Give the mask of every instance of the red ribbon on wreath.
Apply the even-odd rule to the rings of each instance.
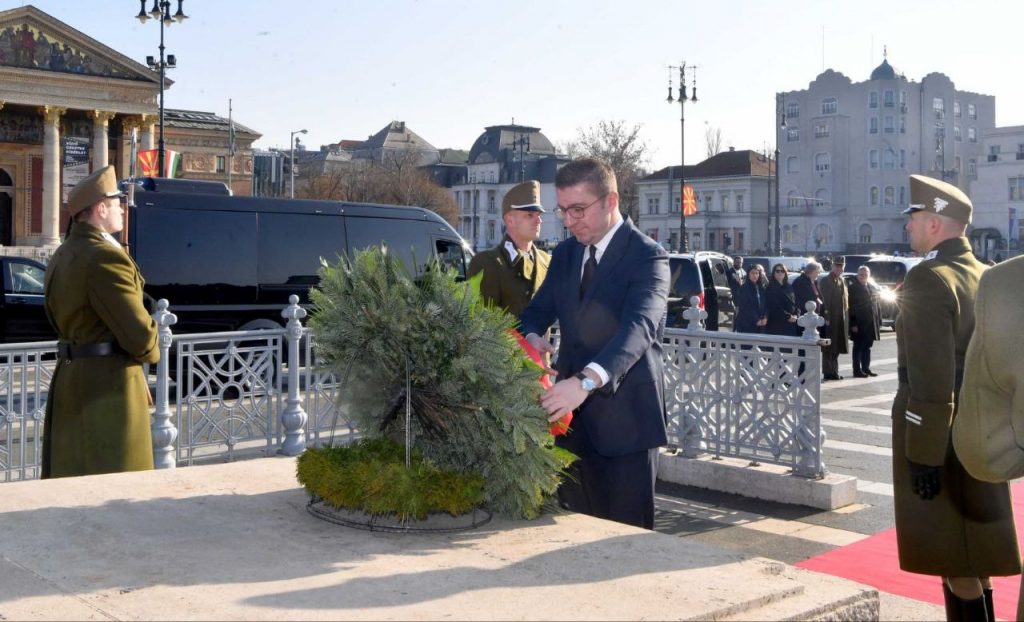
[[[546,367],[542,353],[535,348],[515,329],[510,329],[512,334],[529,359],[542,368]],[[554,436],[559,436],[567,433],[573,417],[573,411],[568,411],[561,416],[557,421],[550,423],[549,432]],[[545,390],[552,386],[550,375],[545,372],[541,372],[539,379],[540,384]]]

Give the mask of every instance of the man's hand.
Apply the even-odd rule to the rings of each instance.
[[[575,410],[585,401],[589,394],[583,390],[580,380],[574,377],[559,381],[541,395],[541,405],[549,414],[548,420],[552,422],[556,421],[567,412]]]
[[[941,468],[936,466],[932,466],[909,462],[910,473],[911,477],[912,492],[918,495],[924,500],[930,500],[939,494],[941,490],[940,478],[941,472]]]
[[[546,339],[534,333],[530,333],[525,336],[527,343],[541,353],[544,363],[544,372],[552,376],[558,375],[556,371],[550,367],[550,355],[556,352],[556,348]]]

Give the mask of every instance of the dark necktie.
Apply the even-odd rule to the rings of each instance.
[[[579,297],[582,299],[586,293],[597,267],[596,252],[596,246],[588,246],[589,257],[584,264],[580,285]]]

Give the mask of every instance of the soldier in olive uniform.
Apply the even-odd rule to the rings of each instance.
[[[831,340],[830,345],[822,347],[822,366],[824,380],[839,380],[843,378],[839,373],[838,355],[848,353],[848,316],[849,302],[847,286],[842,276],[845,266],[845,256],[838,256],[833,259],[830,271],[819,281],[818,286],[822,302],[821,314],[825,319],[825,324],[822,330],[823,337]]]
[[[70,191],[67,205],[73,221],[67,237],[48,263],[45,281],[45,310],[58,335],[58,358],[46,405],[41,477],[46,478],[153,469],[148,386],[141,363],[156,363],[159,357],[157,327],[143,306],[143,281],[135,264],[112,234],[122,231],[124,213],[113,167],[108,165],[89,176]]]
[[[953,441],[957,456],[970,474],[980,480],[995,483],[1024,477],[1024,356],[1024,336],[1019,327],[1021,311],[1024,307],[1024,257],[1018,257],[987,270],[979,283],[975,308],[976,327],[967,351],[958,413],[953,428]],[[1024,620],[1024,584],[1021,585],[1016,620]],[[1015,543],[1007,541],[1003,545],[1016,547]]]
[[[550,260],[550,254],[538,248],[534,243],[540,236],[541,216],[545,211],[540,202],[540,184],[536,181],[527,181],[512,187],[505,195],[502,206],[506,234],[502,242],[496,247],[479,253],[471,260],[468,273],[470,277],[482,272],[481,293],[487,302],[505,309],[514,316],[518,316],[526,307],[545,278]]]
[[[942,576],[948,620],[988,620],[991,609],[990,577],[1019,574],[1021,568],[1008,485],[981,482],[967,473],[954,453],[951,437],[967,347],[974,329],[974,303],[979,280],[985,267],[975,258],[964,233],[971,220],[972,206],[967,196],[953,185],[917,174],[910,177],[911,203],[906,227],[912,249],[926,257],[906,275],[897,327],[899,387],[893,405],[893,472],[895,516],[900,567],[907,572]]]

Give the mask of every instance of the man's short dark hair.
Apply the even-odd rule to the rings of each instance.
[[[563,189],[575,186],[581,183],[587,183],[592,191],[599,196],[603,196],[613,192],[617,192],[617,182],[615,173],[607,163],[595,158],[584,158],[570,161],[558,171],[555,178],[555,185],[557,189]]]

